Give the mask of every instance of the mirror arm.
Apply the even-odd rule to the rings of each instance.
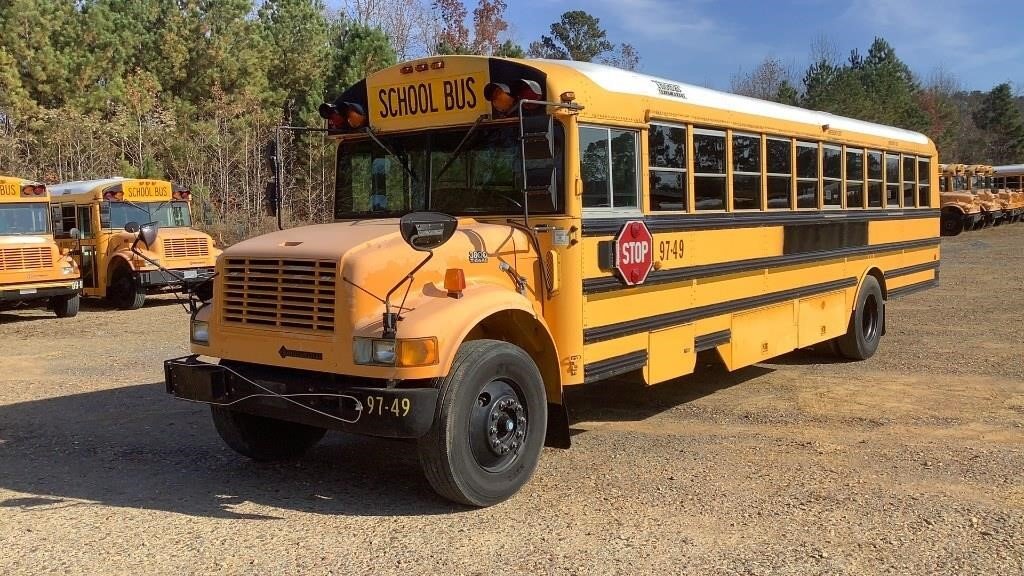
[[[412,282],[415,274],[433,258],[433,251],[430,251],[425,258],[393,287],[387,292],[384,300],[385,310],[383,317],[383,338],[390,339],[395,339],[397,332],[397,324],[400,319],[399,312],[391,312],[391,307],[390,300],[395,291],[407,282]]]

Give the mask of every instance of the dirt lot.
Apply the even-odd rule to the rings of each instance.
[[[576,433],[571,451],[546,450],[535,479],[510,502],[485,510],[463,510],[436,497],[420,473],[412,445],[332,434],[305,459],[288,465],[257,465],[228,450],[214,433],[206,407],[173,400],[163,393],[161,360],[186,353],[186,314],[170,299],[131,314],[91,307],[74,320],[55,320],[40,312],[6,313],[0,322],[0,574],[296,574],[370,574],[527,574],[1023,574],[1024,562],[1024,224],[972,233],[943,242],[942,286],[890,304],[889,330],[878,355],[864,363],[837,363],[809,353],[797,353],[731,374],[710,366],[697,375],[648,389],[624,381],[577,390],[569,397]]]

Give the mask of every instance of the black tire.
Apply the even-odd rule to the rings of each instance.
[[[50,306],[58,318],[67,318],[76,316],[79,312],[81,299],[80,294],[72,294],[74,295],[57,296],[50,299]]]
[[[943,211],[941,218],[941,235],[946,236],[955,236],[959,234],[964,230],[965,224],[965,219],[963,215],[955,210]]]
[[[129,269],[123,265],[118,267],[112,272],[110,284],[107,288],[107,297],[113,305],[122,310],[135,310],[141,308],[145,301],[146,294],[144,289]]]
[[[219,406],[211,406],[213,422],[218,433],[228,446],[237,452],[254,460],[264,462],[288,460],[300,457],[321,440],[327,429],[244,413]]]
[[[440,392],[435,420],[429,432],[418,441],[418,452],[425,475],[436,492],[447,499],[471,506],[490,506],[510,497],[529,481],[535,471],[545,439],[547,422],[547,405],[544,385],[540,372],[531,357],[522,349],[509,343],[492,340],[477,340],[464,343],[457,353],[448,376],[437,381]]]
[[[865,360],[874,355],[879,345],[883,331],[885,316],[885,304],[880,286],[876,277],[868,275],[863,282],[857,296],[856,307],[851,317],[847,333],[836,339],[836,345],[841,356],[854,360]]]

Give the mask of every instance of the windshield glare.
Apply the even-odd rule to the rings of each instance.
[[[141,224],[152,222],[157,222],[160,227],[191,227],[191,221],[188,203],[183,201],[163,202],[144,202],[140,203],[118,202],[111,201],[109,205],[110,217],[110,228],[115,229],[123,228],[129,222],[135,222]]]
[[[480,125],[458,149],[470,128],[379,137],[397,157],[392,156],[370,138],[343,141],[339,147],[336,177],[335,219],[399,216],[413,211],[430,210],[456,215],[510,215],[523,213],[523,177],[518,123],[497,125]],[[549,190],[530,194],[529,209],[530,214],[556,213],[562,209],[562,129],[556,122],[555,135],[556,167],[554,181]]]
[[[48,203],[35,202],[35,203],[24,203],[0,204],[0,235],[28,235],[49,234]]]

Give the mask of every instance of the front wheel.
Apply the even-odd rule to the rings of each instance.
[[[143,306],[146,294],[144,288],[131,271],[126,266],[120,266],[114,270],[106,295],[113,305],[123,310],[136,310]]]
[[[841,355],[852,360],[864,360],[873,356],[879,345],[883,330],[885,303],[878,280],[873,276],[868,275],[865,279],[857,296],[856,307],[850,319],[847,333],[836,340],[836,345]]]
[[[50,304],[55,314],[59,318],[67,318],[76,316],[79,312],[81,299],[80,294],[76,294],[70,295],[51,297]]]
[[[212,405],[211,410],[214,424],[218,433],[228,446],[237,452],[254,460],[267,462],[296,459],[302,455],[323,438],[327,429],[260,416],[232,410],[221,406]]]
[[[426,477],[436,492],[448,499],[472,506],[489,506],[509,498],[528,482],[536,468],[545,438],[547,421],[547,405],[544,384],[536,364],[524,350],[509,343],[492,340],[477,340],[464,343],[459,349],[448,376],[440,380],[437,413],[430,431],[418,441],[418,452]]]
[[[961,233],[964,228],[964,216],[957,212],[950,210],[942,213],[941,218],[941,235],[946,236],[955,236]]]

